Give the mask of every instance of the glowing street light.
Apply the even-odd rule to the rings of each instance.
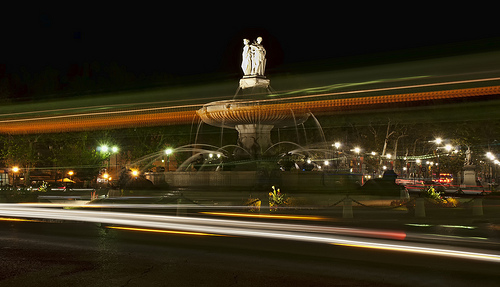
[[[448,145],[444,145],[446,146],[444,147],[447,152],[451,152],[451,151],[453,148],[454,147],[450,144],[446,144]]]
[[[107,145],[101,145],[97,147],[97,151],[101,152],[102,153],[118,153],[119,149],[117,146],[110,147]]]
[[[339,165],[338,161],[339,157],[339,148],[341,147],[341,143],[339,142],[334,142],[336,143],[332,144],[336,149],[336,153],[335,168],[338,169],[338,165]]]
[[[486,153],[486,157],[490,159],[490,160],[494,160],[495,159],[495,155],[492,154],[494,153],[488,152]]]
[[[18,166],[15,166],[11,168],[11,169],[13,173],[12,175],[13,179],[13,185],[16,186],[17,186],[16,181],[16,172],[17,174],[20,170]]]
[[[171,148],[167,148],[165,151],[165,153],[167,157],[167,165],[166,169],[168,173],[169,170],[170,156],[173,152],[173,149]]]

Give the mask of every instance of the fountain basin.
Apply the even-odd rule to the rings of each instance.
[[[267,125],[271,125],[278,128],[283,127],[295,126],[301,124],[307,120],[309,116],[309,112],[305,109],[301,110],[293,109],[282,103],[278,104],[270,104],[259,101],[233,100],[226,100],[224,101],[218,101],[205,104],[197,113],[204,122],[210,125],[227,128],[234,128],[238,125],[252,124]]]
[[[218,127],[236,129],[238,132],[238,145],[242,147],[246,150],[253,156],[259,156],[272,145],[270,132],[275,127],[281,128],[282,127],[296,126],[305,122],[309,116],[309,112],[304,109],[300,110],[292,109],[285,104],[281,103],[277,104],[270,104],[265,101],[233,100],[211,102],[204,105],[197,113],[204,123]]]

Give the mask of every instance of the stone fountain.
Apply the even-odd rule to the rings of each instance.
[[[207,103],[197,112],[203,123],[220,128],[223,135],[223,129],[234,129],[239,133],[236,146],[231,153],[230,148],[210,146],[196,142],[191,145],[176,148],[174,152],[190,152],[192,156],[180,165],[176,172],[150,173],[147,177],[156,184],[167,183],[172,189],[207,190],[264,190],[266,197],[272,185],[282,186],[286,191],[323,190],[331,190],[334,182],[346,182],[350,180],[347,176],[328,175],[323,172],[303,172],[291,157],[296,154],[304,160],[308,157],[306,148],[292,142],[283,142],[292,146],[292,150],[280,153],[277,147],[280,143],[272,144],[271,131],[278,128],[295,127],[304,123],[311,115],[309,111],[298,104],[276,94],[271,87],[269,79],[265,76],[266,58],[266,51],[262,44],[262,38],[258,37],[251,45],[249,40],[243,39],[242,67],[243,74],[233,99]],[[288,164],[296,168],[282,168]],[[307,160],[307,164],[313,166]]]

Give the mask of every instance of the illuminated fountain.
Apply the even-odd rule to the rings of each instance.
[[[172,189],[201,189],[214,188],[218,191],[222,188],[250,190],[269,190],[273,184],[289,190],[305,190],[316,189],[331,190],[334,182],[340,182],[336,176],[327,175],[323,172],[302,172],[302,171],[321,170],[321,166],[311,161],[315,154],[322,154],[321,165],[334,157],[332,148],[327,145],[321,128],[316,118],[298,102],[278,96],[271,87],[269,79],[265,77],[266,53],[260,37],[254,43],[244,39],[242,63],[243,76],[232,100],[215,101],[206,104],[196,112],[201,119],[198,131],[202,123],[221,128],[221,138],[225,129],[235,129],[238,133],[237,143],[225,146],[215,146],[197,142],[198,132],[194,143],[173,149],[173,154],[187,152],[192,155],[178,167],[176,172],[149,173],[148,178],[157,185],[167,183]],[[314,119],[324,142],[304,147],[293,141],[283,141],[273,144],[271,138],[271,130],[288,127],[296,129],[297,141],[299,136],[298,126],[303,124],[310,116]],[[283,150],[283,146],[289,146]]]

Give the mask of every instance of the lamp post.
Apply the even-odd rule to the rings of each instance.
[[[16,181],[16,173],[20,172],[19,171],[19,167],[18,166],[14,166],[13,168],[12,166],[12,170],[11,168],[13,175],[13,186],[15,187],[17,186]]]
[[[356,153],[356,165],[358,166],[357,171],[360,172],[360,162],[359,162],[360,160],[359,155],[361,151],[362,150],[358,147],[355,147],[353,151]]]
[[[392,155],[388,153],[388,154],[385,155],[389,164],[389,168],[392,170],[394,169],[393,164],[391,160],[392,159]]]
[[[335,159],[336,165],[336,171],[338,171],[338,169],[339,163],[338,165],[339,157],[339,148],[341,147],[341,143],[340,142],[336,142],[332,145],[336,148],[336,161]]]
[[[171,148],[167,148],[165,151],[165,153],[167,157],[167,172],[169,172],[169,170],[170,156],[173,152],[173,149]]]
[[[434,143],[436,144],[436,148],[437,166],[437,178],[439,181],[440,175],[440,157],[439,148],[443,148],[440,146],[443,142],[443,139],[439,137],[437,137],[436,139],[435,137]],[[431,173],[431,180],[433,180],[433,174],[432,169],[429,169]]]
[[[118,169],[117,158],[119,150],[120,149],[116,146],[110,147],[106,145],[102,145],[97,147],[97,151],[104,154],[106,156],[107,164],[107,172],[109,172],[111,163],[110,162],[111,154],[114,154],[115,156],[115,161],[114,166],[116,175],[115,178],[118,178]]]

